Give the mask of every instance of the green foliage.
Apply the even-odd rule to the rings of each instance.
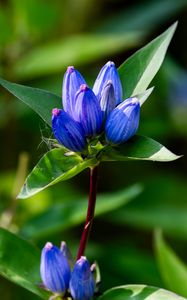
[[[74,3],[68,0],[48,2],[44,0],[31,0],[23,2],[19,0],[7,0],[0,4],[0,26],[3,30],[0,37],[0,73],[12,82],[28,81],[24,84],[41,87],[52,92],[26,87],[2,80],[1,84],[15,96],[19,98],[37,112],[47,124],[51,127],[51,108],[62,107],[61,98],[53,94],[54,90],[60,95],[62,74],[68,64],[82,67],[82,71],[88,76],[88,82],[91,83],[96,72],[104,62],[110,59],[121,63],[121,58],[132,52],[132,48],[145,44],[145,36],[151,36],[153,29],[155,33],[174,20],[174,15],[187,6],[186,0],[177,1],[172,0],[133,2],[131,10],[124,4],[111,1],[108,10],[108,3],[96,6],[94,1],[79,0]],[[89,259],[98,259],[101,269],[103,289],[116,285],[135,282],[163,287],[150,249],[151,243],[147,236],[156,227],[162,227],[165,232],[178,238],[177,247],[183,246],[182,241],[187,238],[186,215],[186,186],[184,157],[182,163],[175,163],[172,170],[168,164],[164,164],[158,169],[156,164],[139,163],[113,164],[103,164],[101,169],[100,190],[119,188],[140,180],[145,182],[145,190],[140,194],[141,188],[137,186],[114,193],[99,196],[95,214],[102,216],[95,221],[96,230],[91,245],[87,249]],[[46,237],[57,244],[62,237],[71,243],[74,252],[78,242],[75,238],[76,226],[83,221],[87,202],[78,194],[85,184],[84,175],[67,182],[38,194],[27,201],[17,201],[11,195],[14,172],[6,173],[2,170],[0,194],[1,202],[0,209],[2,214],[0,223],[28,238],[33,239],[42,247]],[[0,273],[8,279],[35,293],[27,293],[1,278],[0,291],[3,299],[38,299],[38,296],[48,299],[48,295],[36,286],[39,281],[39,250],[11,233],[0,230]],[[3,138],[1,150],[2,168],[14,167],[18,151],[25,149],[29,151],[33,161],[37,159],[38,155],[36,148],[39,142],[39,125],[32,126],[36,119],[34,114],[14,101],[8,93],[1,93],[1,129],[5,130],[6,139]],[[161,141],[167,140],[167,145],[173,145],[177,153],[185,153],[185,140],[180,140],[178,131],[170,120],[169,109],[176,116],[175,107],[167,106],[169,86],[164,80],[179,77],[173,69],[168,75],[159,72],[158,83],[154,82],[157,88],[152,96],[152,103],[143,109],[140,134],[150,135]],[[164,271],[160,268],[163,281],[169,289],[178,286],[178,294],[185,289],[185,266],[165,243],[161,243]],[[185,299],[170,293],[148,287],[144,288],[140,287],[125,286],[122,291],[108,292],[100,298],[109,299]],[[152,76],[145,68],[146,76],[142,76],[141,69],[138,75],[134,74],[135,68],[127,64],[124,70],[124,88],[125,96],[135,89],[142,105],[151,89],[145,91]],[[151,49],[151,53],[141,50],[141,57],[145,56],[148,65],[153,67],[155,74],[160,60],[164,55],[160,50],[166,48],[173,31],[171,27],[170,32],[160,43],[159,49]],[[129,150],[134,155],[144,154],[142,148],[141,154],[135,149],[136,143],[130,147],[128,142],[127,148],[115,147],[112,154],[106,149],[107,158],[125,160]],[[177,48],[173,52],[173,57],[178,55],[185,68],[185,44],[180,45],[186,32],[180,20],[185,16],[185,9],[179,16],[182,34],[178,31]],[[150,149],[162,149],[162,160],[168,154],[171,159],[178,158],[168,150],[150,139],[152,141]],[[42,178],[40,189],[46,186],[39,169],[36,175]],[[73,173],[68,169],[66,176],[63,171],[57,179],[68,176]],[[48,174],[47,185],[56,183],[48,178],[54,174]],[[7,225],[6,216],[10,216],[11,224]],[[81,157],[72,158],[72,162],[82,160]],[[173,179],[168,175],[178,171]],[[45,170],[48,170],[48,165],[45,161]],[[179,171],[184,176],[184,180],[179,175]],[[152,177],[152,185],[147,181]],[[76,15],[79,6],[82,10]],[[138,66],[142,63],[137,57]],[[130,86],[132,79],[134,87]],[[151,55],[154,59],[149,62]],[[167,65],[163,66],[168,72]],[[180,112],[178,118],[182,120]],[[52,171],[57,167],[53,165]],[[180,277],[173,276],[178,273]],[[168,274],[166,280],[164,274]],[[155,64],[156,55],[158,59]],[[108,32],[106,36],[103,32]]]
[[[187,239],[187,232],[186,215],[187,207],[186,198],[187,190],[186,181],[180,176],[175,176],[166,172],[162,174],[158,173],[151,176],[148,170],[141,175],[141,180],[144,184],[145,187],[142,193],[135,200],[119,210],[113,215],[105,216],[105,218],[117,226],[121,226],[125,230],[126,226],[136,229],[137,228],[143,232],[151,233],[156,228],[161,228],[164,233],[181,241]],[[137,174],[134,180],[139,180],[139,167],[137,165],[137,169],[133,170],[129,176],[132,177],[134,172]],[[156,173],[157,166],[149,171],[152,173]],[[180,189],[180,197],[178,197],[179,193]],[[177,219],[177,222],[172,221]]]
[[[76,201],[70,201],[58,204],[53,204],[53,206],[43,213],[27,222],[23,227],[20,232],[23,236],[28,238],[37,239],[50,234],[54,234],[58,232],[64,231],[73,227],[81,223],[85,220],[86,211],[87,207],[87,203],[86,199],[82,200],[76,199]],[[131,201],[135,198],[141,193],[142,189],[141,185],[134,185],[121,191],[115,192],[114,193],[98,195],[95,216],[99,216],[113,211],[118,209],[122,207]]]
[[[120,11],[107,19],[102,20],[101,24],[97,28],[98,31],[103,32],[113,32],[111,33],[124,32],[134,30],[141,30],[144,35],[148,33],[158,25],[164,20],[168,19],[178,11],[187,7],[187,3],[186,0],[181,0],[177,1],[173,0],[156,0],[158,1],[139,2],[134,5],[129,9]]]
[[[116,287],[111,289],[107,291],[101,296],[100,295],[99,300],[108,300],[106,299],[115,300],[131,300],[129,299],[136,300],[167,300],[165,299],[172,300],[185,300],[185,298],[179,296],[166,290],[158,288],[148,286],[144,285],[126,285],[124,286]]]
[[[124,62],[119,68],[119,72],[124,89],[125,93],[125,98],[144,92],[158,71],[163,61],[168,47],[174,33],[176,29],[177,23],[175,23],[168,29],[162,34],[156,38],[144,47],[139,50],[133,55]]]
[[[92,62],[101,57],[106,55],[106,51],[110,57],[114,52],[119,52],[122,50],[136,45],[140,40],[141,36],[141,32],[129,32],[131,33],[115,34],[116,35],[108,34],[103,35],[101,34],[88,34],[72,36],[57,41],[40,47],[32,51],[17,61],[13,71],[16,76],[22,79],[36,77],[48,74],[57,73],[63,70],[63,72],[68,65],[83,65],[89,62]]]
[[[169,161],[179,158],[162,145],[147,137],[136,136],[124,144],[117,147],[113,147],[107,146],[102,149],[98,148],[94,157],[83,160],[80,156],[76,155],[68,156],[63,148],[49,151],[39,162],[28,177],[18,198],[26,198],[35,194],[47,187],[59,182],[60,181],[69,179],[79,173],[86,168],[96,165],[99,161],[130,160],[138,160]],[[126,87],[125,91],[127,97],[133,94],[140,94],[141,104],[147,99],[153,89],[145,90],[159,69],[163,60],[170,41],[176,28],[176,23],[154,40],[130,57],[119,69],[123,85]],[[19,85],[17,85],[1,79],[0,84],[14,95],[31,107],[50,125],[51,113],[52,108],[60,106],[60,98],[49,92]]]
[[[107,146],[102,149],[96,154],[98,158],[94,157],[83,159],[79,155],[68,152],[61,147],[50,151],[45,154],[38,163],[27,178],[25,183],[18,197],[18,198],[22,199],[30,197],[48,187],[57,183],[61,181],[67,180],[73,177],[85,169],[93,166],[97,164],[101,161],[116,161],[139,160],[164,161],[170,161],[176,159],[180,157],[171,152],[166,148],[157,142],[149,138],[141,136],[134,136],[131,140],[127,142],[123,145],[117,146]]]
[[[165,241],[160,230],[155,231],[155,251],[158,264],[163,280],[165,283],[167,288],[168,288],[175,292],[180,294],[185,297],[187,297],[187,288],[186,284],[187,280],[187,267],[180,259]]]
[[[54,149],[46,153],[41,159],[30,174],[27,179],[18,197],[18,198],[22,199],[27,198],[43,190],[44,189],[61,181],[66,180],[74,176],[82,171],[87,168],[97,163],[96,158],[91,159],[87,159],[83,160],[79,155],[73,153],[69,153],[61,147],[61,148]]]
[[[174,160],[180,157],[174,154],[168,150],[168,149],[152,139],[147,137],[137,135],[122,145],[112,147],[106,147],[103,151],[101,160],[106,161],[116,161],[137,160],[141,160],[162,161],[169,161]]]
[[[25,241],[19,238],[15,235],[3,229],[0,229],[0,274],[4,277],[8,279],[21,286],[44,299],[48,299],[49,294],[37,286],[40,282],[39,268],[40,258],[40,251],[32,245]]]
[[[50,92],[36,88],[33,88],[13,83],[12,83],[0,78],[0,84],[11,93],[30,107],[37,113],[38,113],[45,122],[50,126],[51,126],[51,112],[54,107],[60,108],[62,106],[61,101],[62,103],[61,98],[54,94]]]

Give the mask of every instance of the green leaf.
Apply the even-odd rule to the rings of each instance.
[[[103,295],[98,298],[98,300],[185,300],[185,298],[184,298],[164,289],[153,287],[145,285],[124,285],[107,290]]]
[[[125,143],[118,146],[112,146],[104,148],[100,153],[102,162],[103,161],[118,161],[137,160],[141,160],[162,161],[170,161],[178,159],[181,156],[178,156],[174,154],[165,147],[159,143],[148,137],[147,137],[136,135],[131,139],[126,142]]]
[[[180,1],[172,0],[158,0],[156,1],[149,1],[145,2],[141,1],[137,2],[135,6],[125,7],[122,11],[121,9],[116,13],[111,15],[107,18],[103,18],[101,22],[96,29],[100,32],[105,32],[116,33],[129,31],[136,30],[142,31],[146,35],[159,26],[164,24],[167,20],[171,20],[171,16],[177,15],[179,11],[186,8],[187,4],[186,0],[178,0]]]
[[[154,89],[154,87],[152,87],[148,89],[142,93],[135,96],[139,99],[140,103],[140,105],[141,107],[148,98],[150,96]]]
[[[124,62],[119,68],[119,72],[125,93],[125,98],[144,92],[147,88],[154,77],[158,71],[163,61],[168,47],[177,25],[177,23],[175,23],[167,30],[148,44],[139,50]]]
[[[23,226],[21,233],[24,237],[33,238],[38,238],[49,235],[51,233],[62,232],[60,231],[65,230],[81,223],[85,220],[85,216],[87,207],[87,199],[81,200],[74,201],[70,201],[59,204],[54,205],[48,210],[42,214],[32,219]],[[98,216],[115,210],[130,202],[141,193],[142,189],[140,185],[136,184],[121,191],[113,193],[108,194],[98,195],[95,216]]]
[[[3,79],[0,78],[0,84],[12,94],[30,107],[37,113],[41,116],[42,119],[50,126],[51,126],[51,112],[53,108],[58,107],[56,108],[61,108],[62,106],[62,101],[60,97],[50,92],[41,89],[28,87],[18,84],[12,83]]]
[[[186,241],[187,237],[187,225],[186,218],[187,204],[186,200],[187,190],[186,180],[178,175],[174,176],[173,172],[169,174],[162,171],[162,175],[160,172],[151,176],[144,174],[141,178],[146,187],[139,197],[134,201],[112,214],[104,217],[108,221],[120,226],[125,226],[127,225],[133,228],[137,228],[143,232],[147,231],[149,232],[159,227],[168,235]],[[173,220],[177,220],[177,222],[173,222]],[[178,196],[180,190],[180,197]],[[150,199],[150,194],[151,196],[151,202]]]
[[[97,162],[95,158],[86,160],[84,160],[79,156],[75,154],[68,155],[67,151],[62,148],[57,148],[48,152],[42,157],[38,163],[31,172],[27,178],[25,183],[18,197],[18,198],[23,199],[32,196],[46,188],[57,183],[68,179],[76,175],[85,169],[91,166],[96,164]]]
[[[122,50],[130,48],[138,44],[142,35],[140,32],[136,31],[137,32],[130,32],[119,34],[86,34],[82,35],[70,36],[61,40],[44,45],[33,50],[29,53],[17,61],[14,69],[14,73],[17,78],[25,79],[26,78],[31,78],[59,72],[63,72],[68,65],[82,65],[93,62],[97,59],[103,57],[109,56]]]
[[[28,290],[44,299],[49,299],[49,294],[45,291],[41,289],[36,285],[42,282],[41,281],[39,273],[40,257],[40,251],[36,248],[24,240],[9,232],[1,228],[0,231],[0,274],[4,277]]]
[[[166,287],[177,293],[181,294],[182,296],[187,297],[187,284],[186,286],[187,278],[187,267],[167,244],[164,239],[160,230],[155,231],[155,250],[157,262],[159,267],[162,278],[166,285]]]

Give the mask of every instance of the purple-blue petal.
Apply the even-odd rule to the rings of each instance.
[[[93,92],[87,85],[83,84],[80,88],[76,96],[76,104],[74,114],[73,116],[75,120],[77,120],[82,126],[87,137],[88,136],[93,136],[99,134],[101,130],[102,124],[102,114],[100,106],[98,101],[94,93]]]
[[[105,127],[106,137],[107,141],[108,141],[114,144],[119,144],[124,142],[131,138],[135,134],[137,130],[139,125],[140,111],[140,104],[137,98],[130,98],[125,101],[116,107],[110,114],[107,119]]]
[[[73,66],[69,66],[67,69],[66,74],[65,72],[63,81],[62,90],[62,95],[63,107],[66,112],[71,116],[72,116],[72,111],[74,111],[75,103],[75,96],[81,84],[85,84],[85,81],[83,77]]]
[[[89,300],[93,298],[94,292],[95,284],[93,276],[90,267],[90,265],[86,257],[81,257],[76,263],[72,272],[69,288],[72,296],[74,300]]]
[[[70,267],[74,266],[73,265],[73,260],[72,255],[68,247],[67,246],[65,241],[62,241],[61,244],[60,249],[63,254],[67,259],[69,263]]]
[[[40,272],[43,283],[46,288],[55,293],[64,294],[66,290],[67,290],[69,286],[69,282],[71,273],[69,264],[67,259],[60,250],[55,246],[48,242],[45,246],[42,251],[41,257]]]
[[[114,92],[114,88],[111,80],[107,82],[107,83],[104,87],[101,93],[101,96],[100,105],[103,116],[103,120],[107,120],[106,119],[111,111],[116,107],[116,104]]]
[[[78,152],[83,150],[86,144],[86,140],[84,131],[82,127],[78,122],[74,120],[64,111],[60,109],[53,109],[52,116],[52,127],[54,135],[58,142],[63,145],[67,148],[73,151]]]
[[[102,90],[109,80],[111,80],[114,88],[114,92],[116,105],[118,105],[122,100],[122,87],[119,75],[114,63],[110,61],[104,65],[99,73],[97,78],[95,82],[93,87],[93,91],[97,97],[100,102]]]

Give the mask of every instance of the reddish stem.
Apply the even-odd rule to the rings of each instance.
[[[84,255],[85,250],[89,235],[92,225],[94,217],[95,208],[97,191],[98,173],[98,166],[96,166],[90,169],[90,187],[88,204],[87,215],[85,225],[82,234],[81,238],[78,252],[77,256],[77,260],[82,256]]]

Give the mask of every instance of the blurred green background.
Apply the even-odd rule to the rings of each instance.
[[[107,212],[107,200],[102,212],[95,220],[87,252],[90,261],[97,260],[100,266],[102,278],[101,290],[117,285],[129,283],[142,283],[169,288],[158,268],[153,245],[153,230],[161,227],[167,239],[183,260],[187,263],[187,174],[186,170],[187,128],[187,0],[151,0],[147,1],[107,0],[0,0],[0,75],[10,81],[46,89],[60,95],[63,74],[68,65],[73,65],[81,71],[91,86],[99,70],[108,60],[113,60],[117,67],[131,54],[163,31],[178,19],[179,24],[163,65],[153,83],[155,87],[154,92],[142,108],[139,133],[154,138],[165,145],[174,153],[185,155],[181,159],[168,163],[134,162],[103,164],[100,169],[99,193],[114,193],[138,182],[142,188],[133,187],[131,201],[122,201]],[[87,171],[67,182],[61,183],[27,200],[16,200],[16,196],[28,172],[48,149],[46,138],[51,137],[51,131],[34,112],[2,89],[0,89],[0,138],[1,142],[0,153],[0,225],[30,241],[41,248],[47,240],[59,245],[61,240],[65,240],[75,256],[82,228],[83,214],[74,203],[86,198],[89,183]],[[4,300],[15,299],[40,299],[2,278],[0,278],[0,292]],[[59,222],[54,223],[57,213]]]

